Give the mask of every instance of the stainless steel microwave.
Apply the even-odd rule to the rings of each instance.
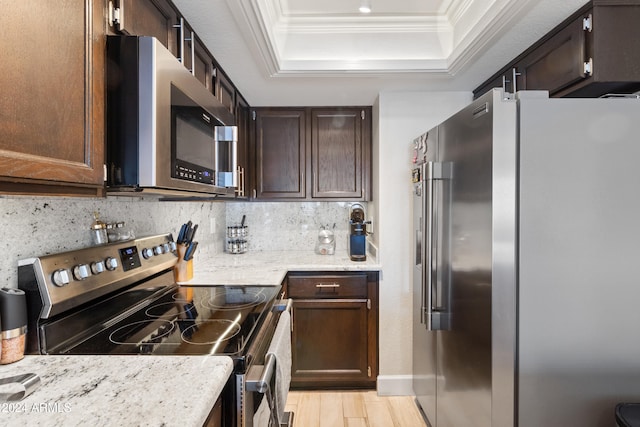
[[[125,36],[109,36],[107,40],[107,192],[141,192],[172,195],[191,193],[233,195],[237,184],[237,129],[234,125],[234,117],[159,41],[151,37]]]

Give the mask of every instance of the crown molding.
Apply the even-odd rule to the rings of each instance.
[[[489,2],[475,0],[452,0],[444,12],[440,15],[422,16],[363,16],[359,15],[339,16],[286,16],[279,2],[270,0],[226,0],[228,6],[247,40],[253,46],[253,50],[262,60],[269,75],[273,77],[284,76],[343,76],[347,74],[364,76],[415,73],[429,73],[454,75],[468,63],[488,49],[492,42],[505,33],[512,23],[534,4],[536,0],[494,0]],[[408,40],[414,43],[393,43],[393,36],[398,34],[398,40]],[[346,47],[351,47],[356,52],[349,52]]]

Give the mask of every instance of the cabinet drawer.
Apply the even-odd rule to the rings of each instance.
[[[367,298],[367,278],[366,274],[351,274],[349,275],[304,276],[289,276],[288,281],[288,295],[292,298]]]

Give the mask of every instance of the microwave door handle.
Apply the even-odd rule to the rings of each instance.
[[[232,156],[231,160],[230,171],[232,171],[232,187],[237,188],[238,186],[238,173],[237,168],[238,170],[237,151],[237,140],[229,141],[231,145],[231,156]]]
[[[214,139],[214,156],[213,163],[214,167],[213,174],[214,180],[213,184],[218,186],[219,176],[218,178],[219,162],[219,151],[218,146],[220,142],[216,139]]]
[[[192,75],[195,76],[195,36],[193,31],[191,31],[191,40],[190,38],[191,44],[191,70],[190,70]]]

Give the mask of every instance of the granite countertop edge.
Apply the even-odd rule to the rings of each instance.
[[[260,251],[241,254],[231,254],[223,253],[207,258],[194,258],[194,277],[190,280],[179,284],[195,286],[200,285],[251,285],[274,286],[280,285],[288,272],[303,271],[381,271],[381,265],[376,258],[368,256],[366,261],[351,261],[347,253],[338,252],[333,255],[319,255],[312,251]]]
[[[23,359],[14,363],[0,366],[0,379],[22,374],[35,373],[41,378],[41,383],[34,392],[18,402],[6,402],[6,396],[25,390],[17,384],[0,385],[0,425],[25,425],[42,427],[102,425],[116,425],[120,427],[138,426],[189,425],[203,425],[232,372],[233,362],[229,356],[96,356],[28,355]]]

